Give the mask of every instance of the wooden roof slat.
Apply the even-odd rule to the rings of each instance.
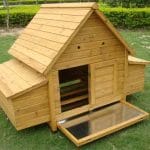
[[[128,59],[129,64],[139,64],[143,65],[141,64],[145,65],[150,64],[150,61],[146,61],[146,60],[134,57],[130,55],[129,54]]]
[[[41,38],[45,38],[55,42],[61,43],[65,43],[69,37],[64,36],[52,33],[40,31],[39,30],[35,30],[26,28],[24,31],[24,33],[31,34],[31,35],[35,35],[36,36],[37,35],[41,37]]]
[[[46,67],[46,66],[42,64],[27,56],[17,51],[17,50],[12,49],[8,52],[12,54],[11,55],[23,62],[27,65],[41,73],[43,73]]]
[[[32,69],[24,64],[14,59],[13,59],[9,61],[4,63],[5,67],[6,66],[11,70],[17,74],[19,75],[17,76],[19,76],[27,82],[32,85],[34,85],[45,80],[45,77],[40,74],[41,73],[36,72]]]
[[[11,49],[13,49],[25,55],[38,62],[46,66],[47,65],[48,65],[51,59],[42,55],[38,53],[33,51],[34,50],[29,50],[29,49],[21,45],[18,45],[16,42],[12,47]],[[11,50],[10,51],[11,53]]]
[[[49,8],[44,9],[46,8],[41,8],[38,12],[38,14],[50,14],[65,15],[69,15],[82,16],[86,15],[89,10],[89,8],[79,8],[75,10],[77,11],[73,11],[72,8],[60,8],[62,9],[58,8],[53,9]]]
[[[1,70],[0,74],[1,74],[3,78],[3,82],[5,82],[13,93],[17,93],[20,92],[20,91],[25,89],[29,87],[29,84],[25,81],[20,78],[10,70],[6,67],[4,65],[0,65],[0,72]]]
[[[22,36],[19,37],[19,39],[23,39],[30,42],[37,44],[41,46],[46,47],[53,50],[58,51],[63,45],[64,44],[53,42],[54,41],[50,41],[46,39],[38,37],[38,34],[37,36],[29,35],[24,33],[20,35]]]
[[[47,57],[51,59],[56,55],[56,51],[49,49],[45,47],[41,46],[37,44],[35,44],[32,42],[27,41],[23,39],[20,39],[20,38],[16,41],[16,45],[17,44],[26,48],[32,51],[37,52],[37,53]]]
[[[18,61],[13,59],[14,60],[9,60],[9,61],[2,64],[0,64],[0,90],[6,98],[10,98],[21,95],[22,94],[29,90],[30,90],[41,85],[46,84],[47,80],[46,78],[39,73],[36,72],[30,68]]]
[[[97,9],[98,7],[95,2],[84,2],[80,3],[61,3],[49,4],[45,4],[41,5],[41,8],[90,8]]]
[[[2,94],[6,97],[9,97],[14,94],[13,91],[11,91],[7,84],[6,84],[4,80],[5,80],[1,74],[0,75],[0,90]]]
[[[50,25],[51,26],[64,28],[71,29],[76,29],[79,24],[79,23],[72,22],[68,22],[56,20],[48,20],[41,18],[37,19],[39,18],[33,18],[32,23],[40,24],[45,25]]]
[[[78,23],[82,21],[84,17],[85,16],[80,16],[66,15],[61,15],[47,14],[38,14],[33,18],[36,18],[41,19],[39,18],[53,20],[65,21],[68,22],[66,21],[71,22],[77,22]]]
[[[46,25],[41,25],[32,23],[28,25],[27,28],[36,30],[45,31],[43,32],[48,32],[60,35],[66,36],[70,36],[72,33],[73,32],[72,29],[68,29],[57,27],[50,26]]]

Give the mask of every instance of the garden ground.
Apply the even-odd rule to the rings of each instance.
[[[0,109],[0,150],[58,150],[73,150],[77,149],[61,132],[53,133],[50,130],[47,124],[45,124],[34,127],[17,132],[6,117],[3,111]],[[142,122],[120,131],[91,143],[84,146],[79,149],[86,150],[150,150],[150,119],[149,119]],[[149,60],[150,60],[150,31],[146,30],[140,31],[134,31],[122,30],[121,33],[129,44],[136,49],[136,56]],[[148,66],[146,70],[145,90],[141,92],[128,96],[128,101],[148,112],[150,112],[150,66]],[[11,58],[7,53],[7,51],[12,44],[16,40],[17,36],[4,35],[0,37],[0,63],[1,63]]]

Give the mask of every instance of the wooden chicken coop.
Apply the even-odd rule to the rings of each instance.
[[[133,93],[143,90],[144,84],[144,72],[145,66],[150,62],[134,57],[134,52],[123,39],[111,24],[99,10],[96,3],[61,3],[57,4],[42,4],[40,9],[29,24],[18,38],[10,49],[9,52],[14,58],[0,65],[0,105],[16,129],[20,130],[43,123],[48,123],[53,131],[56,131],[58,127],[62,132],[78,146],[82,145],[114,132],[147,118],[148,114],[142,110],[126,102],[126,96]]]

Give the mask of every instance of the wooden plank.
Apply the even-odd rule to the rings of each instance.
[[[104,33],[109,37],[110,36],[114,38],[116,37],[109,31],[107,27],[103,26],[101,26],[97,25],[99,26],[89,27],[84,27],[80,30],[79,35],[82,36],[80,35],[94,34],[99,34],[100,37],[101,35],[100,36],[101,32],[103,35]]]
[[[41,19],[55,20],[64,21],[68,22],[66,21],[71,22],[80,23],[84,18],[86,16],[81,16],[69,15],[65,15],[61,14],[63,15],[49,14],[36,14],[34,18],[40,19],[43,18]]]
[[[28,83],[15,74],[10,70],[8,70],[10,69],[4,66],[5,65],[0,65],[1,74],[3,77],[5,81],[5,82],[13,93],[14,94],[15,94],[22,91],[23,90],[29,88],[30,86]]]
[[[38,14],[52,14],[63,15],[61,14],[66,15],[73,15],[80,16],[84,16],[88,13],[89,9],[87,8],[83,8],[81,9],[79,8],[74,11],[73,12],[72,8],[66,8],[68,9],[64,8],[60,8],[62,9],[57,8],[53,9],[49,8],[41,8],[38,12]]]
[[[45,38],[51,41],[64,44],[69,38],[69,37],[56,34],[48,32],[36,30],[27,28],[25,28],[23,32],[23,33],[31,35],[36,36],[43,38]]]
[[[72,42],[72,44],[79,44],[83,42],[83,43],[87,42],[91,42],[98,41],[111,38],[114,38],[114,36],[110,35],[105,32],[99,33],[93,33],[87,34],[86,32],[84,33],[81,34],[81,32],[79,36],[78,34]]]
[[[110,28],[110,30],[118,39],[127,49],[133,56],[134,54],[134,50],[130,48],[128,44],[124,41],[122,37],[119,33],[118,31],[117,33],[117,31],[113,26],[108,20],[109,19],[106,19],[102,12],[101,12],[97,10],[95,10],[96,13],[108,28],[109,30]]]
[[[45,25],[41,25],[33,23],[32,23],[28,25],[27,28],[35,30],[37,30],[45,32],[52,33],[65,36],[71,36],[71,34],[72,34],[74,30],[70,29],[66,29],[58,27],[56,27]]]
[[[47,95],[43,94],[41,94],[41,96],[36,95],[33,97],[28,97],[30,98],[26,97],[27,98],[23,97],[19,97],[22,99],[18,101],[14,101],[13,103],[14,109],[16,113],[16,114],[21,113],[22,108],[23,110],[29,107],[29,108],[32,107],[36,106],[38,103],[38,105],[42,105],[47,103],[47,108],[48,106],[48,100]]]
[[[39,62],[41,64],[45,65],[45,66],[49,64],[51,60],[52,59],[45,56],[31,50],[23,46],[16,44],[14,44],[9,52],[12,53],[12,51],[16,51],[20,53],[21,53],[29,58],[33,59],[31,60],[33,61],[34,60],[37,64]],[[23,61],[25,60],[20,60]]]
[[[27,122],[18,123],[17,121],[17,127],[16,125],[17,130],[21,130],[24,129],[37,125],[42,124],[48,122],[50,118],[48,114],[47,116],[44,116],[30,120],[25,121]]]
[[[56,51],[58,51],[63,45],[63,44],[51,41],[47,39],[43,38],[40,38],[37,34],[36,36],[34,35],[30,35],[23,33],[19,36],[19,39],[24,39],[25,40],[39,45],[50,49]]]
[[[59,115],[57,115],[57,121],[58,121],[69,118],[70,117],[78,115],[88,111],[90,106],[91,105],[84,105],[86,106],[82,106],[75,109],[64,112]]]
[[[29,49],[23,46],[19,45],[15,43],[12,47],[9,52],[12,53],[12,51],[16,51],[20,53],[21,53],[29,58],[33,59],[31,60],[33,61],[34,60],[37,64],[38,62],[46,66],[47,65],[51,62],[52,59],[40,54]],[[22,60],[20,61],[25,61],[23,60]]]
[[[79,93],[86,91],[87,91],[87,88],[83,88],[85,89],[79,89],[75,91],[70,92],[63,94],[61,94],[61,97],[65,97],[68,96]]]
[[[58,71],[52,71],[51,73],[50,71],[49,78],[49,89],[48,87],[49,95],[49,102],[50,114],[51,122],[49,123],[50,127],[51,125],[52,131],[56,131],[57,130],[56,115],[55,111],[56,107],[55,103],[60,100],[60,97],[59,84]]]
[[[109,95],[109,96],[113,95],[113,89],[109,87],[110,88],[104,88],[95,92],[96,93],[95,96],[97,98],[103,98],[101,97],[105,98],[104,97]]]
[[[13,125],[16,126],[15,119],[15,117],[12,105],[11,100],[8,101],[0,91],[0,106],[7,115]]]
[[[43,73],[43,72],[45,69],[45,65],[41,64],[42,63],[37,62],[33,59],[32,58],[25,55],[20,52],[17,51],[12,49],[12,47],[10,51],[9,49],[9,53],[13,56],[20,60],[21,62],[23,60],[24,63],[34,69],[36,68],[37,71],[41,73]]]
[[[20,72],[14,72],[13,69],[10,68],[10,66],[8,67],[5,63],[1,65],[0,66],[1,71],[0,76],[2,80],[1,87],[2,87],[1,89],[4,95],[8,98],[13,98],[21,95],[33,89],[43,85],[44,83],[45,85],[47,81],[43,76],[43,78],[41,81],[38,79],[35,84],[35,82],[31,84],[31,83],[28,81],[32,79],[28,78],[27,80],[27,78],[25,79],[26,76],[25,75],[23,79],[22,76],[18,73]]]
[[[95,56],[87,58],[79,59],[77,59],[73,61],[69,61],[65,62],[57,63],[53,66],[53,69],[59,70],[64,69],[70,68],[82,65],[88,65],[86,64],[97,62],[102,61],[102,58],[100,54],[99,56]]]
[[[13,91],[11,90],[10,89],[7,84],[2,75],[0,73],[0,92],[2,92],[5,97],[6,98],[11,97],[9,96],[13,95]]]
[[[117,102],[121,100],[121,95],[118,94],[117,96],[112,95],[108,95],[104,97],[96,98],[96,99],[95,102],[96,100],[95,106],[94,104],[91,108],[92,110],[100,107],[108,105],[112,103]]]
[[[46,78],[37,72],[36,72],[27,66],[26,66],[22,63],[14,59],[13,59],[9,61],[4,63],[4,66],[6,66],[16,74],[19,76],[29,84],[32,85],[38,84],[46,80]]]
[[[27,121],[31,120],[42,117],[43,116],[48,116],[49,114],[49,108],[45,108],[37,110],[35,112],[31,112],[17,116],[16,117],[16,121],[18,124],[22,124],[24,122],[29,122]]]
[[[93,56],[92,54],[91,56],[91,50],[87,50],[89,51],[84,51],[72,53],[66,54],[62,54],[58,60],[57,63],[66,62],[72,60],[73,62],[73,60],[85,58]]]
[[[89,88],[88,86],[89,97],[89,101],[90,105],[96,104],[95,103],[95,73],[96,73],[95,69],[95,65],[93,64],[89,64],[89,74],[90,76],[88,78]]]
[[[67,54],[76,52],[85,51],[91,50],[94,54],[103,54],[115,52],[120,52],[122,49],[123,48],[119,45],[109,45],[111,46],[107,45],[109,46],[104,46],[99,48],[97,45],[97,47],[90,47],[92,48],[86,47],[81,47],[81,46],[80,44],[80,49],[78,49],[79,43],[77,44],[78,43],[74,44],[73,43],[69,45],[69,47],[65,50],[63,54]],[[82,43],[81,41],[80,43]],[[94,44],[92,45],[94,46]]]
[[[84,26],[84,27],[88,27],[101,26],[105,26],[105,25],[100,19],[96,18],[92,18],[92,14],[91,16],[87,21]]]
[[[114,80],[111,81],[103,82],[101,84],[97,84],[97,83],[96,81],[95,87],[95,91],[103,90],[104,89],[109,88],[113,89],[114,82],[113,84]]]
[[[23,95],[19,97],[14,98],[13,101],[16,102],[21,100],[30,99],[30,98],[42,95],[47,95],[48,93],[48,83],[47,83],[43,85],[40,85],[42,86],[35,88],[37,89],[33,89],[27,93],[26,93]]]
[[[85,2],[87,3],[83,2],[81,3],[63,3],[49,4],[43,4],[42,3],[41,8],[89,8],[98,9],[98,5],[94,2]]]
[[[68,50],[67,51],[71,50],[74,51],[78,50],[78,46],[80,46],[80,51],[83,50],[95,49],[96,48],[105,47],[116,46],[120,45],[118,41],[118,40],[111,38],[107,38],[109,39],[99,40],[101,41],[88,42],[82,43],[78,44],[80,43],[76,44],[70,44],[68,48],[67,47]]]
[[[113,73],[113,66],[109,66],[107,67],[103,67],[103,69],[96,69],[96,74],[95,72],[96,77],[99,77],[103,76],[107,75],[105,76],[110,75]]]
[[[78,97],[68,99],[61,101],[61,105],[63,106],[68,104],[80,101],[84,99],[87,99],[88,98],[88,94],[85,95],[80,96],[76,96]]]
[[[128,59],[129,64],[139,64],[143,65],[141,64],[145,65],[150,64],[150,61],[146,61],[146,60],[134,57],[130,55],[129,54]]]
[[[25,47],[28,51],[29,50],[35,52],[41,55],[46,57],[45,60],[48,56],[48,58],[52,59],[56,56],[57,52],[54,50],[41,46],[37,44],[35,44],[32,42],[27,41],[23,39],[21,39],[19,38],[15,43],[17,46],[16,47],[14,45],[14,48],[17,48],[18,44],[20,47],[21,45],[20,49],[23,51]]]
[[[68,61],[68,64],[70,64],[74,62],[76,62],[77,59],[78,61],[79,60],[77,63],[81,62],[85,60],[91,59],[91,64],[92,62],[92,58],[94,56],[90,55],[90,51],[88,50],[89,51],[78,52],[69,54],[65,53],[67,54],[62,54],[62,56],[61,56],[56,64],[57,65],[61,62],[66,61],[64,60]],[[107,60],[117,58],[117,60],[119,56],[119,58],[125,55],[124,54],[123,52],[119,52],[115,53],[111,53],[102,55],[102,54],[95,56],[95,59],[96,59],[96,56],[98,60],[97,61],[101,59],[104,58],[102,59],[107,59],[105,58],[109,59]],[[92,57],[91,57],[89,58],[84,58],[85,56],[88,57],[89,55],[92,56]],[[75,55],[76,61],[75,59],[74,61],[74,59],[73,55],[74,57]],[[67,62],[64,62],[64,64],[67,64]],[[61,63],[61,65],[62,67],[63,63]],[[70,57],[68,56],[72,56],[72,57]],[[81,59],[82,57],[82,61]],[[95,60],[93,60],[95,61],[97,60]]]
[[[74,30],[78,27],[79,23],[72,22],[68,22],[56,20],[48,20],[40,18],[41,19],[33,18],[32,23],[40,24],[41,25],[47,25],[55,27],[58,27],[66,29],[73,29]]]

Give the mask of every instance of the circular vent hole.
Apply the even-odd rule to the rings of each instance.
[[[102,42],[102,45],[106,44],[104,43],[106,42]]]
[[[80,49],[82,47],[79,46],[76,48]]]

